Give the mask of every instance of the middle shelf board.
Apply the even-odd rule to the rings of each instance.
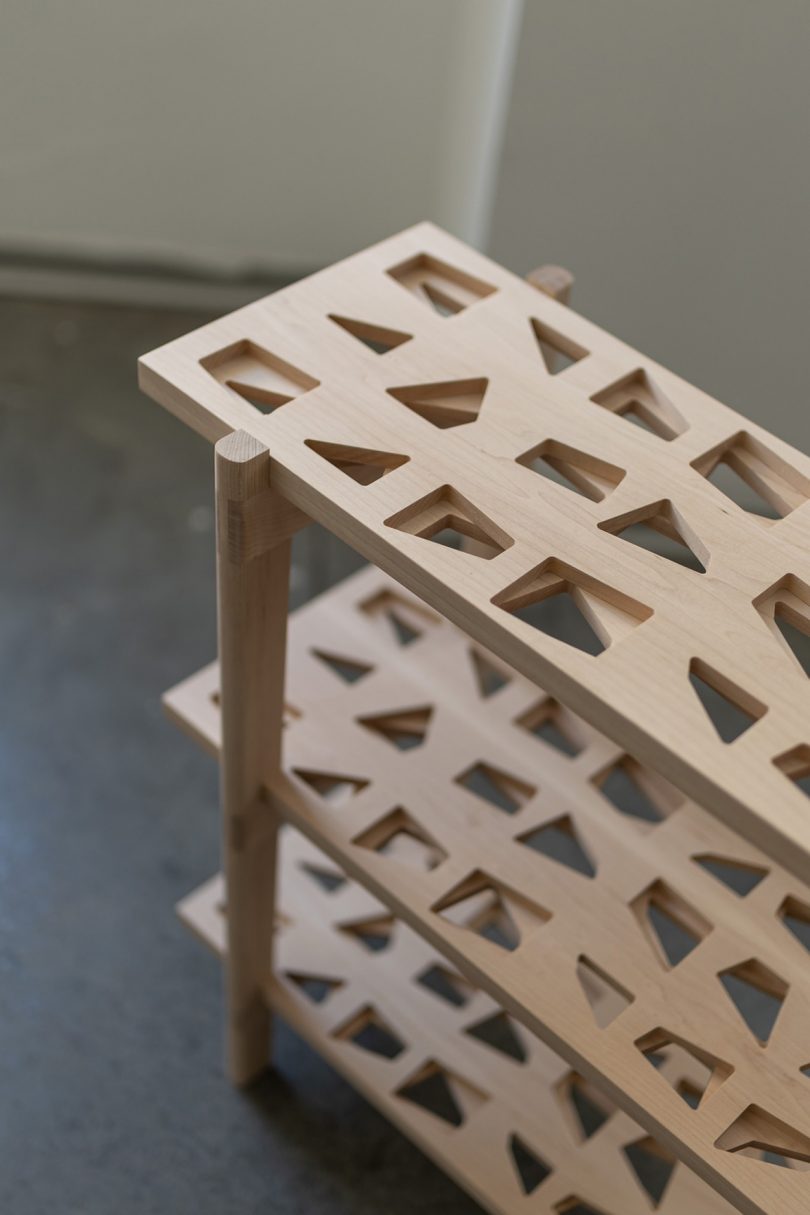
[[[810,1202],[810,890],[766,856],[483,650],[375,569],[363,571],[294,614],[290,631],[283,779],[269,793],[286,816],[471,979],[729,1199],[750,1215],[805,1215]],[[167,693],[168,712],[215,754],[219,748],[216,665]],[[678,1048],[700,1066],[703,1082],[688,1093],[677,1091],[655,1067],[661,1053]],[[345,925],[345,932],[363,934],[363,923]]]
[[[493,1215],[647,1215],[653,1209],[664,1215],[732,1215],[732,1208],[536,1038],[508,1017],[490,997],[470,984],[407,926],[388,917],[384,905],[355,883],[298,832],[288,826],[281,831],[279,909],[273,977],[267,980],[269,1004],[356,1088]],[[186,924],[221,957],[224,952],[224,885],[219,874],[181,902],[177,911]],[[686,1090],[699,1082],[699,1069],[676,1050],[660,1063],[663,1073]],[[344,923],[378,920],[378,933],[368,942],[344,932]],[[401,844],[396,847],[406,864],[409,860]]]

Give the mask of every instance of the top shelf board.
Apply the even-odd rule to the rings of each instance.
[[[437,228],[422,224],[143,356],[139,374],[144,391],[212,440],[241,428],[268,446],[273,487],[498,655],[806,880],[810,874],[810,689],[807,644],[810,633],[810,459]],[[467,552],[436,542],[463,537]]]

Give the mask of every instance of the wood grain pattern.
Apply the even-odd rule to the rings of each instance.
[[[487,993],[670,1152],[682,1159],[741,1211],[758,1215],[803,1215],[808,1205],[810,1021],[810,889],[749,842],[680,794],[675,788],[373,568],[362,572],[294,614],[291,620],[283,778],[270,781],[266,793],[275,807],[469,980]],[[168,712],[212,753],[218,752],[217,669],[214,664],[166,695]],[[733,997],[740,986],[778,1011],[773,1025],[749,1027]],[[673,1082],[655,1065],[664,1055],[689,1071]],[[556,850],[542,850],[549,832],[557,838]]]
[[[403,922],[387,925],[382,949],[370,950],[343,930],[343,925],[385,919],[386,909],[292,828],[281,832],[279,908],[275,969],[265,985],[269,1003],[326,1059],[493,1215],[558,1215],[580,1202],[580,1215],[649,1215],[652,1200],[633,1168],[635,1150],[660,1156],[660,1183],[665,1183],[655,1208],[663,1215],[730,1215],[732,1208],[682,1165],[677,1165],[625,1114],[593,1092],[569,1066],[532,1035],[505,1016],[491,997],[469,984]],[[218,876],[182,901],[178,910],[184,921],[221,957],[225,948],[223,882]],[[691,1082],[690,1064],[672,1054],[660,1071],[674,1084]],[[407,1096],[409,1080],[430,1071],[423,1093],[426,1106]],[[449,1077],[450,1100],[441,1101],[443,1077]]]
[[[269,447],[274,488],[306,515],[317,519],[538,685],[805,880],[810,874],[810,813],[803,785],[810,716],[810,684],[788,633],[810,633],[810,561],[808,555],[810,460],[672,373],[430,225],[421,225],[157,350],[141,360],[141,383],[150,394],[212,440],[241,428]],[[563,598],[585,615],[596,641],[586,653],[520,618],[524,608]],[[719,734],[693,688],[690,675],[738,707],[750,726],[731,742]],[[670,543],[683,540],[705,573],[635,545],[626,530],[645,523]],[[573,489],[538,474],[527,454],[535,450],[570,473]],[[467,551],[454,551],[432,541],[449,526],[468,539]],[[722,477],[743,479],[749,497],[737,504]],[[749,510],[760,496],[763,514]]]

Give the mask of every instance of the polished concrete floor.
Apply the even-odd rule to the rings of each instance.
[[[459,1215],[479,1209],[286,1028],[277,1034],[277,1070],[245,1095],[231,1090],[220,1071],[221,1014],[218,965],[177,923],[172,905],[217,867],[216,767],[163,721],[160,691],[214,656],[211,448],[137,393],[136,355],[206,320],[201,315],[0,300],[0,495],[3,586],[0,602],[4,696],[0,700],[0,1211],[14,1215],[176,1215],[283,1215],[294,1212],[404,1215],[416,1209]]]

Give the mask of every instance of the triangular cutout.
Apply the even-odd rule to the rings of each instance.
[[[663,881],[657,879],[631,902],[630,906],[658,958],[668,970],[681,963],[711,931],[712,926],[699,911],[683,899]]]
[[[433,713],[433,706],[427,705],[365,716],[357,719],[359,724],[383,737],[401,751],[410,750],[423,745],[426,740],[429,726]]]
[[[736,505],[751,514],[766,526],[787,515],[810,498],[810,481],[795,468],[747,432],[741,430],[714,448],[692,461],[692,467],[711,482],[717,490]]]
[[[481,696],[485,698],[492,696],[511,681],[511,675],[505,673],[503,669],[493,663],[490,659],[477,649],[471,648],[470,655],[477,683]]]
[[[810,904],[805,903],[793,896],[787,896],[780,906],[777,915],[786,928],[806,950],[810,953]]]
[[[368,449],[314,440],[306,440],[305,445],[337,469],[359,484],[366,485],[372,484],[388,473],[408,462],[410,457],[400,453]]]
[[[613,642],[620,640],[652,615],[652,610],[631,597],[604,584],[555,558],[549,558],[494,596],[492,602],[533,627],[557,640],[594,656],[598,655]]]
[[[504,1011],[499,1011],[465,1028],[465,1033],[479,1041],[518,1062],[525,1063],[527,1056],[526,1049],[510,1017]]]
[[[810,1163],[810,1137],[756,1105],[750,1105],[716,1141],[715,1146],[729,1152],[745,1155],[754,1155],[761,1153],[759,1157],[764,1163],[785,1167],[788,1161]]]
[[[386,519],[385,525],[405,533],[455,548],[462,547],[467,539],[475,544],[467,555],[483,559],[492,559],[511,546],[514,540],[472,503],[446,483],[411,505]]]
[[[677,1163],[676,1158],[649,1135],[624,1146],[623,1152],[638,1181],[651,1200],[653,1209],[659,1209]]]
[[[318,649],[313,649],[312,653],[325,664],[341,679],[345,682],[351,684],[355,683],[374,669],[372,665],[367,663]]]
[[[600,523],[599,528],[623,539],[649,552],[699,573],[705,573],[708,553],[695,536],[689,533],[686,525],[669,500],[660,500]]]
[[[586,744],[586,736],[577,719],[554,699],[544,696],[514,721],[520,726],[538,739],[569,757],[573,758],[580,754]]]
[[[806,795],[810,797],[810,747],[806,744],[801,744],[774,758],[773,763],[794,785]]]
[[[336,806],[343,804],[356,794],[367,787],[370,782],[365,779],[341,774],[327,773],[316,770],[293,768],[294,775],[308,785],[320,797],[331,805]]]
[[[431,1059],[394,1092],[397,1096],[410,1101],[454,1127],[461,1126],[487,1099],[486,1095],[468,1081]]]
[[[551,374],[557,374],[587,356],[589,351],[573,340],[560,333],[549,325],[536,318],[530,318],[530,324],[546,369]]]
[[[340,930],[350,936],[361,944],[370,952],[380,952],[389,946],[392,938],[396,922],[393,916],[387,915],[376,915],[338,925]]]
[[[757,959],[750,959],[720,973],[718,977],[726,992],[740,1015],[757,1041],[763,1046],[767,1045],[788,990],[788,984]]]
[[[592,778],[602,795],[620,812],[643,823],[653,825],[662,821],[682,803],[682,798],[673,787],[656,773],[645,768],[629,755],[624,755],[613,764],[604,769]]]
[[[769,872],[768,868],[714,854],[700,854],[692,857],[705,871],[740,897],[744,897],[757,887]]]
[[[285,971],[285,977],[292,983],[311,1001],[316,1004],[324,1003],[335,991],[344,986],[343,980],[296,971]]]
[[[810,619],[791,613],[785,604],[779,603],[775,607],[774,621],[786,645],[805,674],[810,677]]]
[[[588,1002],[598,1027],[603,1029],[610,1025],[634,1000],[633,995],[601,967],[583,955],[577,959],[576,974],[583,992]]]
[[[399,863],[424,871],[429,871],[437,867],[447,856],[446,851],[401,807],[397,807],[352,841],[357,846],[369,849]]]
[[[389,395],[436,427],[446,429],[474,422],[479,415],[489,382],[487,378],[475,378],[404,386],[388,389]]]
[[[596,868],[582,844],[570,815],[564,815],[553,821],[517,837],[518,841],[560,864],[564,865],[588,878],[593,878],[596,873]]]
[[[319,385],[317,380],[251,341],[242,340],[203,358],[200,363],[214,378],[236,393],[258,410],[265,413],[287,403]]]
[[[370,619],[383,621],[389,641],[401,646],[406,646],[419,639],[427,628],[440,624],[440,618],[419,603],[415,603],[392,590],[383,589],[360,603],[360,608]]]
[[[536,787],[509,773],[483,762],[478,762],[454,778],[456,783],[486,802],[507,814],[514,814],[537,793]]]
[[[673,1088],[692,1109],[696,1109],[713,1095],[732,1074],[733,1068],[728,1064],[684,1039],[659,1027],[635,1041],[635,1046],[668,1084]],[[688,1071],[688,1079],[684,1079],[684,1071]]]
[[[348,879],[340,872],[308,862],[301,862],[300,867],[309,877],[327,893],[334,893],[345,885]]]
[[[371,323],[329,313],[329,319],[361,342],[374,353],[379,355],[384,354],[412,339],[412,335]]]
[[[522,1191],[526,1195],[531,1194],[552,1172],[551,1167],[540,1157],[516,1134],[512,1133],[509,1137],[508,1146],[515,1168]]]
[[[492,294],[496,288],[466,272],[429,254],[420,253],[387,270],[388,274],[419,299],[434,309],[439,316],[448,317],[455,315],[478,300]]]
[[[501,885],[480,870],[475,870],[433,906],[432,910],[457,927],[465,929],[510,952],[518,948],[527,933],[533,932],[551,918],[550,912],[516,892]]]
[[[556,1086],[556,1095],[562,1106],[566,1121],[576,1142],[581,1144],[594,1136],[608,1121],[616,1111],[616,1106],[596,1087],[575,1072],[568,1072]]]
[[[593,501],[602,501],[625,477],[625,470],[573,447],[553,440],[547,440],[534,446],[518,457],[516,462],[543,476],[566,489],[573,491]]]
[[[434,964],[416,976],[416,981],[427,990],[454,1007],[465,1007],[475,993],[475,988],[462,976],[442,965]]]
[[[343,1041],[350,1042],[361,1049],[388,1059],[396,1059],[405,1049],[405,1043],[377,1009],[370,1005],[366,1005],[332,1033],[333,1038]]]
[[[644,369],[637,369],[593,395],[590,399],[610,412],[635,424],[660,438],[669,441],[686,431],[687,425],[673,404]]]
[[[766,713],[766,706],[698,659],[692,659],[689,669],[689,679],[700,702],[719,737],[725,743],[732,743]]]

